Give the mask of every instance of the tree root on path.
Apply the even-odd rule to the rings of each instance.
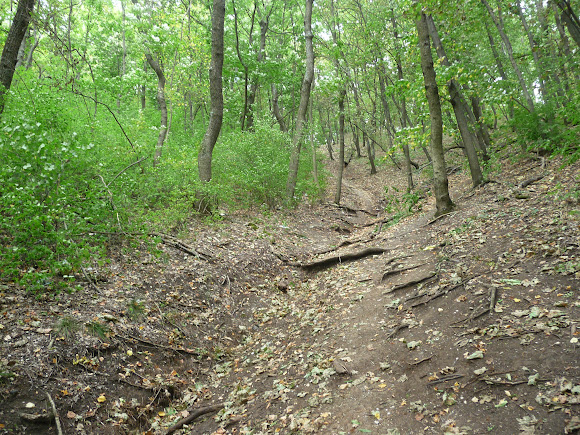
[[[180,420],[168,429],[165,435],[171,435],[176,431],[180,429],[185,425],[192,422],[199,417],[207,414],[216,412],[222,409],[226,405],[223,403],[219,403],[221,404],[212,405],[202,408],[192,409],[190,410],[191,414],[188,416]]]
[[[437,272],[433,272],[428,275],[405,283],[400,284],[395,286],[389,290],[388,290],[382,293],[384,294],[390,294],[401,289],[422,283],[436,276],[437,276]]]
[[[356,252],[336,255],[326,258],[314,260],[306,263],[289,263],[290,265],[309,270],[329,267],[333,265],[349,261],[360,259],[368,256],[380,254],[391,250],[390,248],[370,247]]]
[[[394,269],[384,272],[380,281],[384,281],[387,277],[403,272],[421,267],[425,265],[431,263],[424,263],[420,264],[406,267],[401,269]]]

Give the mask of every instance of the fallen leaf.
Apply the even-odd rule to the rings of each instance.
[[[68,411],[66,415],[68,419],[74,419],[77,415],[76,413],[72,411]]]
[[[102,403],[104,403],[106,400],[106,398],[104,394],[102,394],[97,398],[97,402]]]

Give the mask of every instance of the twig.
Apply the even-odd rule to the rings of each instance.
[[[107,184],[106,185],[107,188],[123,173],[127,170],[136,165],[140,163],[148,158],[148,156],[145,156],[130,164],[117,173],[109,183]]]
[[[413,363],[408,363],[408,365],[413,366],[418,366],[420,364],[429,360],[434,356],[432,355],[427,357],[426,357],[418,361],[412,362]]]
[[[222,409],[226,405],[223,403],[215,405],[211,405],[203,408],[199,408],[191,411],[190,415],[180,420],[172,426],[167,430],[166,435],[170,435],[181,428],[185,425],[193,421],[199,417],[206,414],[216,412]]]
[[[51,405],[53,411],[55,423],[56,423],[56,427],[58,435],[63,435],[63,434],[58,413],[56,406],[52,398],[48,392],[45,392],[46,395]]]
[[[81,270],[83,273],[83,274],[89,283],[95,290],[95,291],[100,292],[99,288],[98,288],[93,280],[93,279],[90,278],[86,271],[84,267],[81,266]]]
[[[129,339],[135,340],[142,343],[150,346],[159,348],[172,351],[177,353],[182,352],[193,355],[199,355],[199,352],[183,348],[177,348],[154,343],[150,341],[137,337],[130,335],[126,337],[122,335],[117,333],[118,336],[128,341]]]
[[[428,385],[434,385],[448,381],[458,379],[464,377],[464,375],[458,374],[452,374],[430,382],[429,381]]]
[[[497,294],[497,287],[493,286],[492,285],[490,296],[490,300],[489,311],[492,312],[493,312],[496,304]]]
[[[409,325],[405,324],[400,324],[389,334],[385,337],[388,340],[394,337],[399,331],[403,329],[408,328]]]
[[[428,222],[423,226],[428,226],[445,217],[453,215],[459,212],[455,211],[455,212],[445,213],[438,216]]]

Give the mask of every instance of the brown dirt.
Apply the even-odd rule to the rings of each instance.
[[[463,169],[449,178],[457,211],[433,221],[434,199],[427,195],[397,225],[383,209],[402,197],[404,178],[397,169],[383,163],[372,177],[364,160],[353,160],[346,169],[342,208],[326,202],[268,214],[230,213],[211,226],[196,220],[180,238],[208,259],[201,259],[163,244],[153,253],[137,241],[121,241],[110,247],[115,259],[110,264],[87,267],[86,274],[98,279],[81,292],[37,299],[21,288],[3,283],[0,292],[0,433],[57,433],[54,421],[32,423],[21,414],[41,415],[52,410],[45,393],[53,398],[64,433],[161,433],[193,409],[223,403],[225,408],[196,419],[182,433],[248,434],[273,433],[371,433],[375,434],[440,433],[520,433],[553,434],[574,433],[580,425],[580,369],[577,346],[580,305],[580,226],[578,220],[578,164],[561,169],[559,160],[548,161],[545,169],[534,159],[515,161],[500,159],[501,171],[491,182],[473,191]],[[317,258],[362,251],[371,247],[383,247],[387,252],[310,270],[297,266]],[[428,191],[427,168],[415,174],[419,190]],[[544,171],[547,176],[523,189],[517,185]],[[385,196],[384,186],[396,187],[395,196]],[[329,180],[329,199],[335,184]],[[496,304],[489,310],[492,294]]]

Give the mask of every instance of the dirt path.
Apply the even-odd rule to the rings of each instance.
[[[244,434],[277,433],[368,433],[381,434],[434,433],[572,433],[579,428],[580,372],[577,347],[580,306],[579,279],[578,165],[561,169],[552,161],[543,178],[523,188],[517,186],[544,170],[533,161],[504,165],[501,178],[473,192],[461,172],[450,179],[457,211],[432,222],[432,198],[427,198],[415,207],[425,209],[389,228],[390,216],[385,214],[384,185],[404,187],[401,174],[389,167],[381,167],[378,175],[369,178],[365,161],[355,160],[346,168],[343,207],[326,204],[301,207],[289,214],[226,216],[222,223],[202,230],[196,223],[182,241],[205,257],[200,258],[161,245],[161,258],[129,250],[106,269],[95,267],[109,282],[97,281],[80,295],[61,295],[47,306],[15,288],[2,303],[2,367],[16,376],[0,385],[0,433],[56,433],[54,425],[22,419],[28,402],[35,405],[33,413],[49,407],[43,392],[53,397],[66,433],[165,432],[167,428],[199,407],[221,405],[182,429],[186,433]],[[63,319],[106,326],[103,336],[87,334],[87,327],[64,333]],[[305,267],[325,259],[331,259],[317,267]]]

